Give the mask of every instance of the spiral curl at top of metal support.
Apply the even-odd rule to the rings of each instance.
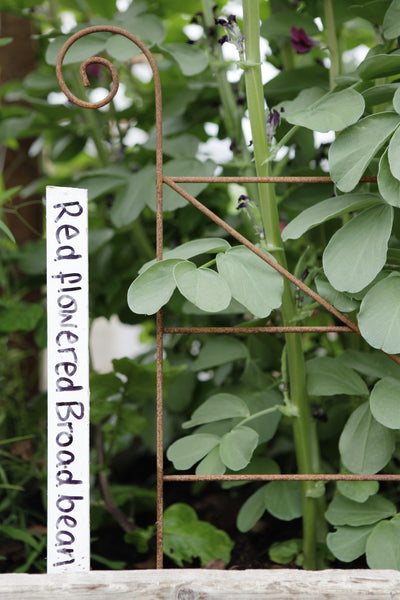
[[[151,52],[143,42],[133,34],[120,27],[108,25],[100,25],[85,28],[71,36],[62,47],[57,58],[56,67],[56,76],[61,89],[70,101],[80,107],[94,109],[102,107],[110,103],[118,91],[119,83],[119,78],[116,68],[108,59],[96,56],[85,59],[80,66],[80,75],[82,83],[86,88],[90,85],[87,73],[87,67],[91,64],[99,64],[105,66],[110,72],[112,79],[112,87],[109,93],[101,100],[97,102],[90,102],[79,99],[69,90],[62,73],[62,63],[67,52],[74,42],[83,37],[92,33],[107,32],[124,36],[140,48],[147,59],[152,70],[155,96],[155,118],[156,140],[156,201],[157,207],[156,226],[157,232],[156,247],[158,260],[162,259],[163,241],[163,226],[162,222],[163,208],[163,177],[162,122],[162,97],[160,77],[157,65]]]
[[[161,106],[161,88],[158,69],[153,56],[145,44],[133,34],[117,26],[100,25],[88,27],[72,35],[64,44],[59,53],[56,64],[56,71],[57,79],[61,89],[71,102],[83,108],[87,108],[94,109],[102,107],[110,103],[117,93],[119,86],[119,78],[118,73],[114,65],[106,58],[95,56],[85,59],[80,66],[80,75],[82,83],[86,88],[90,85],[87,74],[87,67],[91,64],[100,64],[106,67],[109,71],[112,78],[112,88],[105,98],[96,102],[89,102],[80,99],[73,94],[68,87],[64,79],[62,71],[62,66],[65,55],[74,42],[83,37],[92,33],[105,32],[121,35],[127,38],[140,48],[145,55],[152,69],[154,82],[156,101],[156,118],[158,113],[157,111]]]

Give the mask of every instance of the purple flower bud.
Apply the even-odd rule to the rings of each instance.
[[[217,41],[222,44],[226,41],[233,43],[236,47],[240,55],[242,55],[244,51],[244,37],[236,21],[235,15],[229,15],[228,20],[224,17],[220,17],[215,19],[215,24],[220,25],[228,32],[229,32],[228,39],[224,37]]]
[[[101,68],[100,64],[96,63],[92,63],[87,66],[86,71],[87,75],[96,79],[99,79],[101,74]]]
[[[230,36],[229,35],[225,35],[218,39],[218,43],[222,46],[225,42],[230,42],[231,40]]]
[[[268,141],[270,144],[272,143],[276,128],[279,124],[280,120],[280,115],[278,111],[274,109],[271,112],[270,110],[267,120],[266,126]]]
[[[291,41],[293,47],[297,54],[304,54],[308,52],[316,45],[314,41],[309,37],[308,37],[303,28],[291,27],[290,31]]]
[[[301,281],[304,282],[308,276],[309,274],[309,270],[306,268],[303,272],[301,276]]]
[[[238,201],[237,210],[245,208],[246,209],[248,205],[249,202],[251,202],[251,199],[247,196],[243,194],[239,196]]]

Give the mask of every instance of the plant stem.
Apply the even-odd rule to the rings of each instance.
[[[242,127],[242,111],[239,107],[232,86],[227,77],[226,66],[223,55],[221,46],[217,43],[212,50],[213,55],[216,59],[217,66],[214,70],[215,77],[217,82],[222,108],[222,119],[228,135],[232,142],[236,147],[236,153],[241,156],[245,166],[242,174],[250,176],[254,174],[254,168],[251,162],[251,155],[247,146]],[[214,0],[202,0],[202,7],[204,22],[207,30],[210,27],[215,27],[213,8]],[[249,196],[257,202],[257,197],[258,189],[254,184],[247,184],[246,188]],[[208,31],[205,31],[206,36]]]
[[[259,8],[258,3],[251,0],[243,0],[243,17],[245,44],[245,78],[248,109],[253,139],[255,163],[258,176],[269,176],[271,167],[269,160],[270,154],[266,131],[266,124],[260,60]],[[299,417],[293,419],[294,439],[299,473],[310,473],[317,472],[319,468],[318,442],[306,391],[305,372],[305,365],[301,339],[298,335],[288,334],[286,340],[291,402],[297,407]],[[270,251],[282,266],[288,267],[280,233],[279,218],[274,186],[269,184],[259,186],[260,209],[266,238],[264,245],[265,249]],[[309,482],[305,482],[302,488],[303,496],[303,537],[304,569],[316,569],[316,537],[317,503],[315,498],[310,497],[311,487]],[[289,281],[285,280],[281,311],[284,323],[290,324],[296,313],[295,303]]]
[[[340,55],[338,45],[332,0],[324,0],[324,23],[330,55],[330,60],[331,64],[329,72],[330,82],[330,89],[335,88],[335,78],[340,74]]]

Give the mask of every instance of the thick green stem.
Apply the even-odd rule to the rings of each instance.
[[[247,102],[253,140],[255,164],[257,176],[269,176],[271,167],[269,162],[270,154],[267,137],[263,89],[262,84],[259,43],[259,18],[258,3],[251,0],[243,0],[243,19],[245,43],[245,75]],[[299,473],[310,473],[317,472],[319,468],[318,442],[306,391],[304,355],[300,336],[293,334],[287,334],[286,338],[290,391],[291,400],[298,410],[298,417],[293,418],[294,428],[294,439]],[[274,186],[270,184],[259,186],[260,209],[265,233],[265,249],[271,252],[282,266],[288,267],[280,233],[279,218]],[[311,497],[312,485],[307,482],[303,485],[303,539],[304,567],[308,569],[316,569],[316,537],[317,505],[316,499]],[[281,311],[284,323],[290,325],[295,316],[296,309],[290,283],[285,280]]]
[[[332,0],[324,0],[324,25],[326,32],[328,46],[329,48],[331,65],[329,73],[330,75],[330,87],[332,90],[335,86],[335,78],[340,74],[340,54],[338,45]]]

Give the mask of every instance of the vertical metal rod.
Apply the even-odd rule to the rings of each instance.
[[[152,70],[155,95],[156,154],[156,201],[157,205],[156,218],[156,254],[157,260],[162,260],[163,244],[163,179],[162,98],[160,76],[156,62],[151,52],[141,40],[129,32],[119,27],[106,25],[87,27],[69,38],[61,49],[57,59],[56,72],[59,85],[70,101],[81,107],[94,109],[108,104],[114,97],[118,89],[119,83],[117,71],[110,61],[101,57],[92,57],[87,59],[81,64],[80,71],[81,78],[84,86],[90,86],[86,71],[89,64],[101,64],[109,70],[112,78],[112,88],[108,95],[99,102],[86,102],[76,97],[69,89],[64,80],[62,72],[62,64],[66,53],[73,43],[82,37],[92,33],[101,32],[107,32],[124,36],[140,48],[146,57]],[[161,310],[157,316],[157,384],[156,403],[157,425],[157,452],[156,456],[157,470],[157,568],[162,568],[163,564],[163,469],[163,323]]]

